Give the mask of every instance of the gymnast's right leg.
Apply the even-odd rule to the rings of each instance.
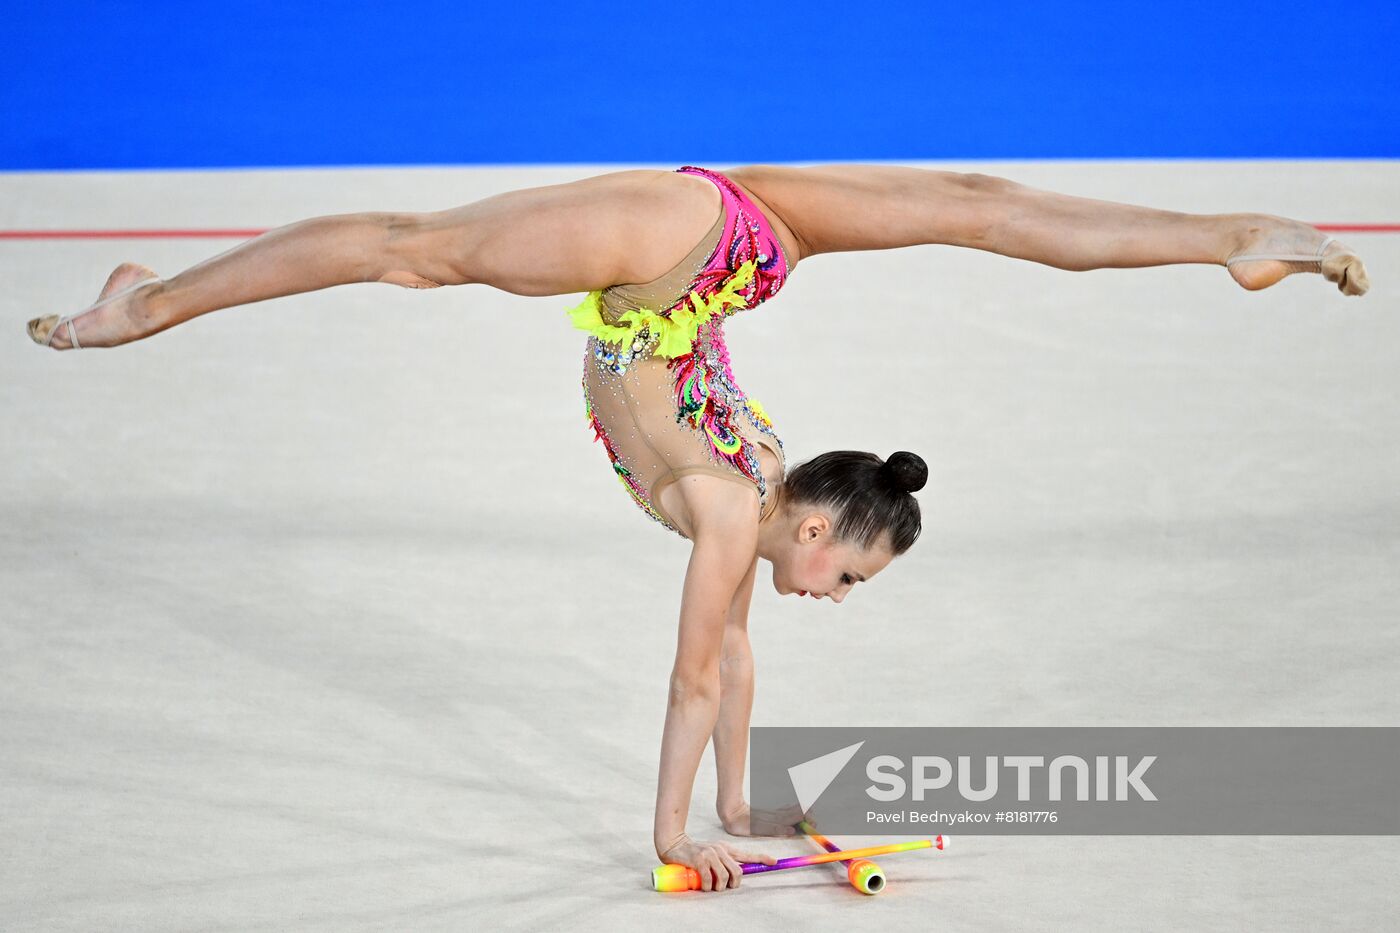
[[[1061,194],[978,173],[962,173],[889,165],[850,164],[818,166],[745,166],[728,172],[731,179],[748,188],[788,225],[805,257],[827,252],[894,248],[924,244],[944,244],[978,249],[1074,271],[1195,263],[1222,264],[1240,286],[1250,290],[1267,288],[1293,272],[1319,271],[1346,295],[1363,295],[1370,286],[1363,263],[1352,251],[1307,223],[1258,213],[1190,214]]]
[[[650,281],[676,264],[708,230],[718,209],[718,193],[708,181],[683,174],[633,169],[573,182],[509,192],[453,209],[421,213],[370,212],[317,217],[276,228],[160,282],[140,288],[72,318],[81,347],[111,347],[142,339],[211,311],[344,284],[382,282],[416,289],[480,283],[520,295],[539,296],[585,292],[621,283]],[[117,294],[156,274],[145,266],[127,262],[113,272],[98,299]],[[58,314],[29,321],[30,337],[58,349],[69,349],[68,326],[58,327]]]

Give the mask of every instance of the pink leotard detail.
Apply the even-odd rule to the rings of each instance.
[[[776,295],[786,280],[788,272],[787,258],[779,240],[766,217],[740,189],[726,177],[716,172],[693,166],[686,166],[676,171],[708,178],[717,186],[721,194],[725,213],[725,228],[717,248],[703,271],[691,284],[691,289],[704,295],[718,289],[731,274],[751,259],[756,259],[758,263],[756,278],[747,293],[751,297],[747,307],[751,308]]]

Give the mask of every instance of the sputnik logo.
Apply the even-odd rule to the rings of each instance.
[[[865,743],[862,741],[791,767],[787,770],[802,811],[807,812],[810,808],[836,778],[850,760]]]

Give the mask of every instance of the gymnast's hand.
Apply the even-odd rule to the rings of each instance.
[[[700,877],[702,891],[718,891],[727,887],[737,888],[743,876],[740,861],[757,862],[772,865],[778,860],[772,856],[737,849],[725,842],[708,842],[694,841],[684,833],[674,844],[660,854],[662,861],[668,864],[684,864],[696,869]]]
[[[795,825],[806,817],[796,802],[777,809],[751,810],[749,803],[741,800],[738,804],[726,810],[717,809],[724,831],[735,836],[791,836],[796,834]]]

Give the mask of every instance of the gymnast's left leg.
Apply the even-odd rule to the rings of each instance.
[[[212,311],[346,284],[380,282],[414,288],[478,283],[519,295],[542,296],[587,292],[621,282],[645,282],[674,266],[711,225],[719,195],[707,180],[659,170],[625,170],[564,183],[501,193],[460,207],[426,213],[366,212],[316,217],[273,229],[163,281],[148,267],[126,262],[111,274],[97,305],[68,316],[49,315],[29,321],[30,338],[56,349],[117,346],[147,337]]]
[[[311,218],[274,229],[207,260],[167,280],[141,288],[133,287],[157,276],[148,266],[125,262],[112,272],[97,300],[122,295],[75,320],[73,332],[80,333],[79,346],[112,346],[150,335],[217,306],[231,306],[349,283],[382,281],[411,287],[433,287],[439,284],[417,273],[399,245],[401,231],[410,227],[413,215],[378,212],[365,212]],[[63,350],[72,346],[67,325],[54,330],[59,316],[51,315],[28,322],[30,337]],[[164,310],[178,305],[181,313],[173,316]]]
[[[769,207],[791,229],[803,257],[824,252],[891,248],[923,244],[945,244],[971,247],[1075,271],[1112,267],[1138,267],[1182,263],[1225,264],[1238,285],[1251,290],[1265,288],[1294,272],[1320,272],[1346,295],[1363,295],[1369,286],[1364,267],[1354,252],[1334,240],[1324,247],[1327,235],[1306,223],[1262,213],[1190,214],[1053,193],[994,176],[881,165],[839,165],[796,167],[759,165],[740,168],[727,173]],[[1316,256],[1315,261],[1231,260],[1238,256]]]

